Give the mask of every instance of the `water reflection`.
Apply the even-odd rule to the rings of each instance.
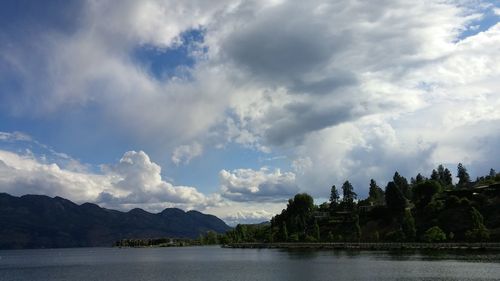
[[[175,280],[201,280],[205,281],[236,280],[273,280],[301,281],[330,280],[451,280],[497,280],[500,275],[500,256],[499,252],[431,251],[356,251],[334,250],[312,250],[298,249],[290,250],[268,249],[224,249],[217,247],[192,247],[191,248],[95,249],[24,250],[20,251],[0,251],[0,280],[5,281],[15,280],[19,281],[30,280],[96,280],[121,281],[144,280],[156,281]]]

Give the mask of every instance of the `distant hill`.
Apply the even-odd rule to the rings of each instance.
[[[157,214],[150,213],[141,209],[134,209],[128,212],[123,212],[102,208],[95,204],[87,203],[79,205],[60,197],[51,197],[39,195],[28,195],[17,197],[4,193],[0,193],[0,249],[33,248],[83,247],[100,246],[110,246],[117,240],[128,238],[153,238],[164,237],[187,238],[196,238],[201,234],[211,231],[223,233],[231,228],[215,216],[193,211],[186,212],[176,208],[168,208]]]

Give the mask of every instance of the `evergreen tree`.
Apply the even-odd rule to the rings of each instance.
[[[406,210],[403,218],[402,225],[402,229],[405,235],[407,241],[414,241],[416,237],[416,230],[415,221],[410,211],[411,210]]]
[[[384,203],[384,191],[379,187],[374,179],[371,179],[370,181],[369,192],[369,197],[370,201],[376,204],[381,204],[383,201]]]
[[[489,174],[490,179],[494,179],[496,176],[496,171],[492,168],[491,167]]]
[[[423,182],[425,179],[419,172],[416,177],[416,184]]]
[[[396,171],[393,177],[393,181],[407,199],[410,199],[411,197],[411,192],[410,187],[406,178],[402,176]]]
[[[347,179],[342,186],[343,196],[342,202],[345,209],[350,210],[354,209],[354,201],[357,197],[357,195],[354,191],[354,189],[351,183],[350,183]]]
[[[351,202],[357,198],[357,194],[354,191],[354,189],[351,183],[348,180],[344,182],[343,186],[342,184],[343,197],[343,201],[351,201]]]
[[[457,173],[457,177],[459,178],[458,187],[463,188],[469,187],[470,183],[470,177],[466,169],[462,164],[463,163],[459,163],[457,168],[458,172]]]
[[[444,174],[442,180],[442,185],[446,187],[451,186],[453,184],[452,181],[452,175],[449,169],[446,168],[444,171]]]
[[[394,182],[389,182],[386,188],[385,193],[385,199],[387,207],[391,210],[397,214],[401,214],[404,210],[406,206],[406,200],[404,196]]]
[[[340,196],[339,195],[338,191],[335,185],[334,184],[331,188],[330,197],[330,210],[333,211],[335,210],[338,205]]]
[[[439,182],[439,173],[434,169],[433,169],[431,174],[430,179],[433,180],[437,182]]]

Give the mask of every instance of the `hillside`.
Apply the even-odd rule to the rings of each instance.
[[[196,238],[210,230],[221,234],[231,228],[215,216],[193,211],[186,212],[175,208],[168,208],[157,214],[150,213],[141,209],[134,209],[128,212],[123,212],[102,208],[95,204],[87,203],[79,205],[60,197],[51,197],[39,195],[28,195],[17,197],[4,193],[0,193],[0,249],[29,248],[83,247],[100,246],[111,246],[115,241],[126,238],[150,238],[161,237]]]

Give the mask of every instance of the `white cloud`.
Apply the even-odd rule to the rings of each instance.
[[[238,169],[231,171],[222,170],[219,174],[221,189],[221,195],[231,200],[238,201],[255,201],[259,202],[266,201],[282,201],[294,195],[299,190],[296,182],[295,174],[291,172],[282,172],[278,169],[271,171],[265,167],[259,170],[245,169]]]
[[[275,215],[281,212],[286,206],[286,202],[270,202],[262,201],[257,204],[254,202],[245,202],[227,201],[225,204],[207,208],[207,212],[214,214],[230,225],[236,225],[240,223],[259,223],[268,221]]]
[[[201,155],[203,151],[203,148],[199,143],[195,142],[195,143],[188,145],[182,145],[175,148],[172,154],[172,155],[171,159],[173,163],[177,165],[182,164],[188,164],[192,159]]]
[[[215,194],[207,196],[199,192],[196,188],[187,186],[176,186],[163,180],[161,176],[161,168],[149,159],[148,155],[142,151],[137,152],[133,151],[126,152],[117,164],[103,166],[103,173],[79,172],[62,168],[54,163],[44,163],[32,155],[20,155],[0,149],[0,190],[14,195],[35,194],[43,194],[51,196],[62,196],[78,202],[97,202],[104,206],[125,209],[135,206],[141,206],[149,210],[170,206],[176,206],[184,208],[203,208],[217,205],[221,203],[220,196]]]
[[[255,211],[239,211],[232,215],[229,215],[221,218],[230,225],[245,224],[250,224],[266,222],[270,220],[276,214],[263,210],[259,210]]]
[[[125,1],[118,6],[112,1],[88,2],[77,29],[69,33],[53,31],[40,33],[40,37],[14,41],[16,48],[1,48],[2,76],[15,74],[23,83],[22,90],[4,100],[2,107],[12,115],[66,115],[74,111],[92,109],[92,114],[83,114],[111,137],[119,133],[161,151],[173,151],[171,159],[176,164],[187,163],[214,143],[233,143],[263,152],[283,149],[297,174],[276,172],[247,170],[223,171],[220,175],[225,197],[236,200],[270,200],[288,196],[298,184],[303,190],[325,195],[330,185],[349,178],[365,191],[369,177],[387,180],[396,168],[403,173],[424,172],[441,162],[448,163],[462,161],[482,167],[500,165],[496,156],[500,128],[499,103],[500,24],[496,24],[473,36],[461,39],[460,32],[471,29],[484,14],[485,1],[372,1],[364,3],[353,1],[253,1],[207,3],[203,1]],[[190,54],[196,61],[187,78],[179,76],[161,80],[151,76],[132,56],[134,48],[148,46],[163,51],[170,50],[181,44],[180,34],[193,28],[203,30],[205,40],[196,47],[207,48],[207,52]],[[147,188],[136,193],[134,199],[163,190],[161,198],[202,198],[190,189],[170,187],[159,175],[158,168],[146,162],[134,172],[154,178],[146,182]],[[113,188],[128,192],[136,179],[130,179]],[[275,180],[277,186],[272,187],[260,184]],[[116,177],[125,176],[115,171]],[[118,195],[124,201],[128,196]]]
[[[0,190],[14,195],[35,194],[42,194],[52,196],[60,196],[70,198],[79,202],[88,201],[93,201],[102,189],[111,188],[107,175],[88,174],[76,172],[64,169],[53,163],[49,164],[43,163],[29,155],[23,156],[8,151],[0,150]]]
[[[30,136],[21,132],[15,132],[11,133],[7,132],[1,132],[0,130],[0,141],[8,141],[12,142],[21,141],[30,141],[32,140]]]

